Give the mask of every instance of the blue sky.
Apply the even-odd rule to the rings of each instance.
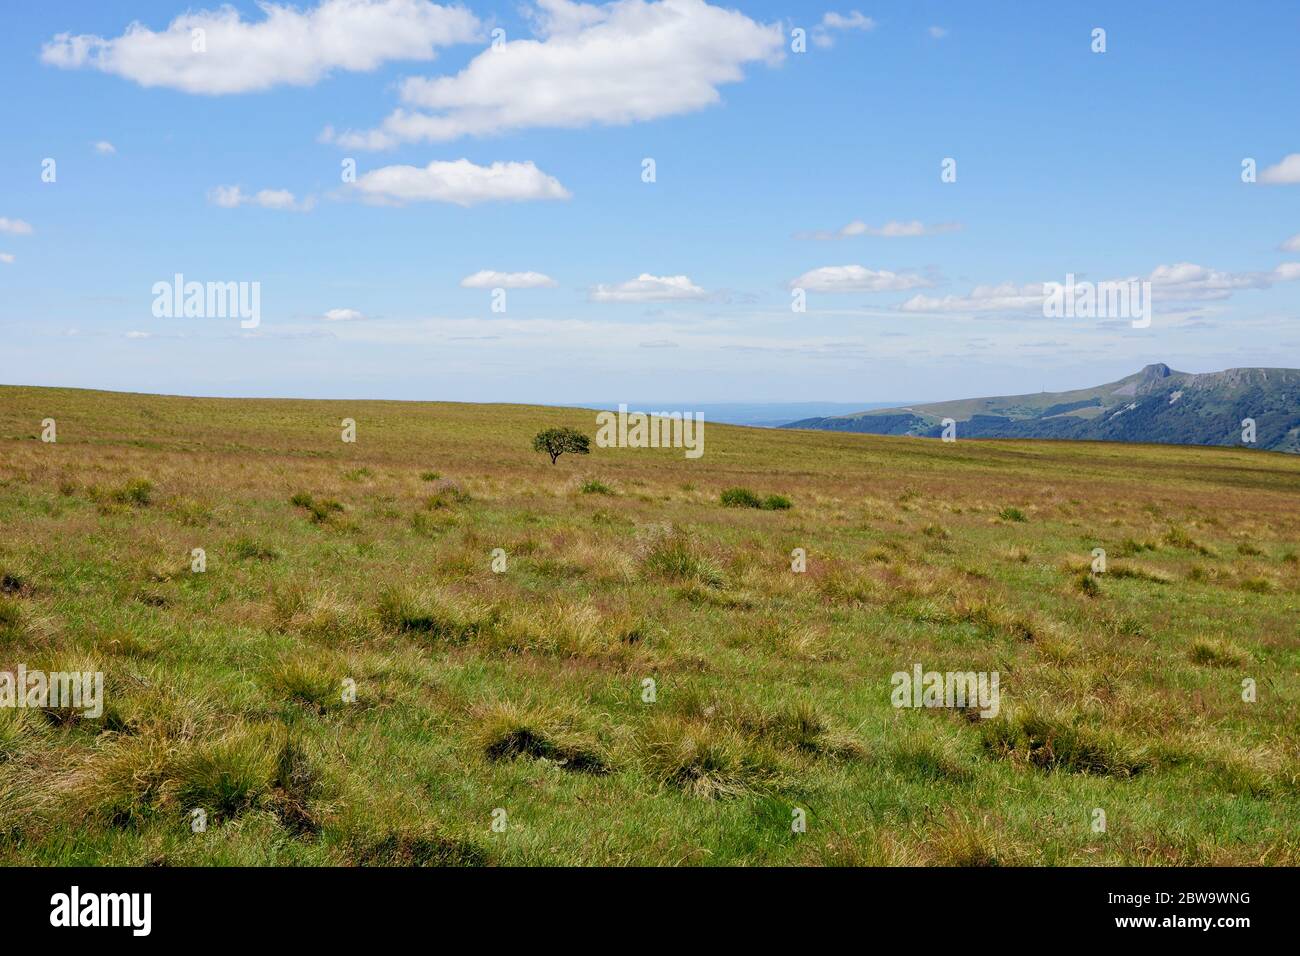
[[[923,400],[1092,386],[1160,360],[1185,371],[1300,364],[1300,264],[1300,252],[1299,5],[1277,2],[1230,10],[1220,4],[800,3],[623,0],[613,4],[316,0],[288,6],[48,1],[0,12],[0,125],[0,382],[199,394],[549,402]],[[1070,273],[1084,280],[1152,279],[1155,320],[1143,330],[1113,319],[1045,319],[1037,294]],[[259,282],[259,327],[222,317],[155,317],[153,285],[178,273],[201,282]],[[791,287],[806,289],[807,311],[791,311]],[[1243,159],[1255,159],[1259,182],[1242,183]],[[957,181],[941,182],[941,162],[956,159]],[[505,288],[505,312],[493,312],[492,288]],[[1106,30],[1106,52],[1092,52],[1095,27]],[[806,53],[792,50],[794,29],[807,31]],[[55,159],[56,181],[42,182],[44,159]],[[345,159],[356,161],[357,182],[342,181]],[[642,182],[644,158],[655,160],[655,182]],[[205,50],[193,51],[194,26],[204,29]]]

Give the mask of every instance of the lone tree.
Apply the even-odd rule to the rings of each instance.
[[[533,450],[549,453],[553,466],[561,454],[568,452],[576,454],[588,454],[590,449],[590,440],[588,436],[574,429],[567,427],[552,427],[539,432],[533,439]]]

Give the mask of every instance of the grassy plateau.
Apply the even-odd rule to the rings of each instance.
[[[54,709],[0,707],[0,865],[937,865],[1300,864],[1300,457],[1239,449],[1029,441],[942,441],[707,425],[704,457],[689,461],[680,449],[603,449],[550,461],[529,447],[540,428],[565,425],[595,435],[594,412],[507,405],[181,398],[3,386],[0,390],[0,670],[102,671],[105,713],[97,720]],[[1001,712],[891,706],[892,673],[925,670],[999,673]],[[1106,573],[1092,574],[1093,549],[1106,550]],[[41,441],[43,419],[56,420],[57,442]],[[341,440],[343,418],[356,420],[356,442]]]

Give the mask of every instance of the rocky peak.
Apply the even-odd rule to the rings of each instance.
[[[1162,363],[1148,364],[1141,370],[1140,374],[1144,383],[1152,380],[1161,379],[1168,377],[1173,373],[1170,367]]]

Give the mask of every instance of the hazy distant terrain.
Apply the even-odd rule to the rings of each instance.
[[[940,437],[944,417],[957,421],[957,438],[1038,438],[1238,446],[1295,453],[1300,451],[1300,369],[1246,368],[1199,374],[1179,372],[1157,363],[1116,382],[1082,390],[963,400],[872,410],[853,415],[812,417],[790,423],[784,427],[898,435]],[[1244,444],[1242,420],[1253,419],[1257,436],[1253,445]]]
[[[97,720],[58,710],[0,708],[0,863],[163,864],[1300,863],[1300,633],[1300,459],[1241,450],[1035,442],[962,443],[709,425],[705,457],[688,461],[679,449],[597,449],[552,465],[529,444],[543,425],[595,431],[590,411],[510,405],[171,398],[58,389],[0,388],[0,669],[103,672],[105,713]],[[894,709],[890,675],[914,668],[1002,673],[1001,712]],[[1110,555],[1106,573],[1090,572],[1097,547]],[[341,442],[342,419],[356,420],[356,443]],[[57,443],[41,442],[44,419],[57,422]],[[190,829],[196,808],[209,814],[206,833]],[[1109,814],[1106,833],[1092,830],[1096,807]],[[1258,683],[1258,700],[1243,702],[1244,680]],[[791,832],[794,811],[806,814],[807,832]]]
[[[865,410],[898,406],[898,402],[851,403],[839,402],[812,402],[774,403],[770,402],[730,403],[693,403],[677,400],[670,402],[627,402],[631,410],[655,411],[686,410],[703,413],[705,421],[759,427],[778,427],[815,416],[822,417],[845,415]],[[619,403],[594,403],[581,406],[597,409],[615,409]]]

